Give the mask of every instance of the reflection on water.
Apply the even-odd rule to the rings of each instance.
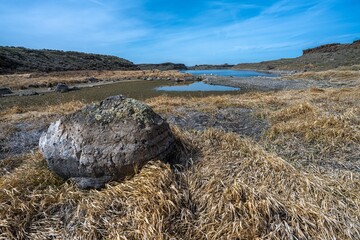
[[[161,91],[184,91],[188,92],[203,91],[237,91],[241,89],[239,88],[232,87],[217,85],[210,85],[203,82],[195,82],[193,83],[188,85],[174,86],[164,86],[155,88],[156,90]]]

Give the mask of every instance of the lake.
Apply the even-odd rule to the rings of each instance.
[[[202,91],[238,91],[241,89],[239,88],[231,87],[219,85],[212,85],[202,82],[195,82],[188,85],[168,86],[157,87],[156,90],[159,91],[185,91],[189,92]]]
[[[195,92],[200,91],[209,92],[211,91],[216,92],[235,91],[239,91],[240,88],[231,87],[219,85],[212,85],[202,82],[196,82],[187,85],[169,86],[164,86],[158,87],[154,90],[160,91],[179,92]],[[180,72],[189,73],[196,76],[215,76],[236,77],[254,77],[258,76],[275,77],[276,75],[274,74],[243,70],[234,70],[221,69],[217,70],[185,70]]]
[[[277,75],[275,74],[259,72],[254,71],[242,70],[233,70],[223,69],[220,69],[216,70],[185,70],[180,72],[188,73],[199,76],[200,75],[208,75],[221,76],[232,77],[230,76],[237,77],[254,77],[259,76],[272,77],[276,77]]]

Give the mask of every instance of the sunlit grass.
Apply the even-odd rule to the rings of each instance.
[[[190,98],[162,96],[147,100],[148,104],[161,114],[176,114],[176,109],[180,107],[202,111],[212,114],[223,108],[236,107],[253,109],[255,116],[268,120],[270,127],[258,141],[213,129],[202,131],[185,131],[172,126],[174,133],[182,144],[181,166],[176,167],[157,161],[149,162],[136,176],[121,183],[112,182],[103,190],[82,191],[74,187],[71,182],[64,182],[47,169],[45,161],[38,152],[10,158],[1,163],[0,194],[0,238],[9,239],[29,238],[80,239],[360,239],[360,174],[359,170],[360,144],[360,87],[344,89],[313,89]],[[83,102],[70,102],[69,104],[50,107],[44,106],[31,109],[12,108],[1,117],[6,123],[12,119],[27,119],[32,114],[34,120],[45,117],[52,121],[61,114],[72,112],[84,106]]]
[[[119,70],[115,71],[94,71],[89,70],[87,71],[71,71],[65,72],[43,73],[22,74],[0,75],[0,86],[4,87],[8,87],[12,89],[16,89],[40,87],[48,87],[55,86],[59,83],[74,84],[85,83],[89,82],[88,78],[95,78],[99,81],[112,81],[131,80],[152,78],[167,79],[167,78],[176,79],[174,78],[184,79],[190,76],[189,74],[181,73],[179,71],[171,70],[167,71],[151,70],[144,70],[122,71]]]

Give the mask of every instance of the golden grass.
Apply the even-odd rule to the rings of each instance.
[[[359,239],[360,221],[359,217],[360,201],[358,194],[360,187],[360,180],[352,180],[351,187],[343,183],[350,180],[329,179],[325,176],[310,174],[297,169],[283,159],[266,151],[256,143],[233,134],[209,129],[205,132],[183,133],[178,130],[177,134],[180,139],[191,144],[198,149],[196,155],[187,155],[187,162],[193,157],[195,164],[180,172],[161,162],[150,162],[133,178],[122,183],[113,183],[100,191],[80,191],[68,183],[64,183],[45,168],[44,161],[40,155],[33,156],[13,172],[2,177],[0,183],[1,220],[0,225],[1,238],[45,238],[51,236],[57,239],[67,238],[76,239],[225,239],[288,239],[292,238],[317,239]]]
[[[297,73],[293,75],[290,76],[295,79],[300,78],[298,79],[306,78],[304,79],[324,80],[352,80],[354,79],[359,80],[360,76],[360,71],[358,70],[326,70],[328,71],[314,72],[309,72]]]
[[[11,108],[7,109],[0,115],[0,119],[2,122],[0,125],[1,128],[3,122],[4,123],[14,121],[20,121],[28,119],[34,119],[47,116],[57,115],[64,114],[68,114],[77,110],[81,108],[86,104],[80,101],[73,101],[55,105],[33,106],[29,108],[19,106],[15,106]]]
[[[151,70],[122,71],[74,71],[64,72],[44,73],[22,74],[0,75],[0,86],[4,87],[8,87],[12,89],[17,89],[33,87],[48,87],[57,85],[59,83],[73,84],[84,83],[88,82],[88,78],[92,77],[96,78],[100,81],[117,81],[134,79],[153,78],[159,78],[163,79],[170,78],[176,78],[183,79],[190,76],[189,74],[180,73],[179,71],[171,70],[167,71]]]
[[[185,167],[174,167],[158,161],[149,162],[136,176],[121,183],[112,182],[103,190],[81,191],[68,182],[64,182],[49,171],[40,153],[25,155],[14,160],[8,159],[0,167],[5,168],[0,179],[0,239],[43,239],[47,238],[62,239],[360,239],[360,105],[360,87],[345,89],[313,89],[262,93],[250,93],[242,95],[185,99],[162,96],[146,101],[159,112],[176,114],[176,108],[181,107],[213,113],[222,108],[231,107],[251,108],[257,116],[269,121],[270,127],[259,141],[243,138],[236,134],[210,129],[202,132],[181,130],[174,127],[173,131],[183,145],[181,161]],[[54,107],[50,112],[69,112],[83,105],[71,103],[62,107]],[[26,113],[26,110],[13,109],[8,113],[15,116]]]
[[[354,64],[356,65],[346,66],[341,66],[335,69],[340,70],[345,70],[356,71],[360,71],[360,65],[358,64]]]
[[[270,122],[270,128],[261,139],[260,144],[270,152],[274,152],[298,167],[306,167],[306,171],[316,171],[320,169],[334,175],[335,170],[342,173],[348,171],[345,169],[356,169],[360,167],[355,159],[360,157],[360,109],[359,105],[360,99],[360,87],[344,89],[325,89],[313,88],[306,90],[298,90],[264,93],[249,93],[236,96],[226,95],[227,96],[186,99],[182,98],[159,97],[148,100],[149,104],[159,112],[177,114],[176,108],[179,106],[200,111],[215,112],[220,108],[233,107],[249,108],[253,110],[254,115]]]
[[[288,239],[294,238],[315,239],[330,239],[334,237],[343,238],[359,238],[359,227],[356,222],[358,218],[359,200],[357,193],[359,186],[358,181],[356,189],[345,189],[340,182],[335,181],[299,171],[281,158],[270,154],[254,143],[240,138],[234,134],[224,134],[220,132],[206,131],[198,140],[204,143],[203,149],[207,152],[202,161],[194,169],[192,173],[193,180],[190,184],[195,191],[193,199],[203,212],[200,216],[199,235],[203,231],[211,240],[224,236],[230,237],[241,236],[245,239],[265,238]]]
[[[284,79],[302,80],[305,81],[312,80],[325,82],[334,86],[341,86],[339,87],[346,86],[360,86],[360,72],[359,65],[355,65],[350,67],[341,67],[336,69],[324,71],[315,72],[311,71],[307,72],[297,73],[284,77]]]

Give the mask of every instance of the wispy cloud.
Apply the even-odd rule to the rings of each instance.
[[[331,41],[345,41],[355,38],[360,28],[360,17],[351,11],[349,0],[306,0],[300,1],[282,0],[262,1],[250,2],[230,0],[220,1],[203,1],[193,2],[190,9],[175,2],[160,0],[73,0],[53,1],[35,0],[31,1],[17,0],[23,4],[18,5],[10,1],[3,4],[0,10],[0,45],[18,45],[35,48],[51,48],[113,54],[128,58],[136,62],[152,62],[173,61],[184,62],[188,64],[255,61],[285,57],[292,57],[300,54],[302,48]],[[339,6],[346,8],[339,12]]]
[[[116,11],[95,7],[82,8],[81,6],[45,4],[41,5],[35,5],[25,10],[9,12],[1,15],[0,20],[7,23],[8,27],[8,37],[14,37],[14,43],[26,40],[33,47],[59,48],[68,49],[89,50],[94,49],[94,46],[110,46],[112,44],[125,44],[130,41],[136,40],[147,34],[148,31],[139,19],[128,17],[123,9],[117,7]],[[97,5],[106,6],[99,1],[95,0],[85,1],[92,2]],[[124,9],[128,7],[124,5]],[[41,40],[45,39],[48,41]]]
[[[285,57],[293,57],[301,53],[301,50],[312,44],[312,38],[319,39],[324,39],[324,36],[334,37],[335,34],[334,29],[339,28],[337,22],[336,15],[332,14],[328,9],[332,6],[326,1],[304,1],[295,3],[292,1],[281,0],[270,6],[262,9],[257,15],[243,20],[235,21],[230,21],[225,24],[217,25],[209,27],[207,23],[181,29],[174,32],[169,32],[165,35],[161,34],[161,38],[154,39],[156,50],[164,60],[170,60],[166,57],[178,56],[180,60],[185,61],[191,59],[196,61],[200,56],[204,56],[204,61],[211,63],[218,63],[228,61],[235,63],[241,61],[255,61]],[[224,11],[218,11],[217,19],[224,19],[228,17],[228,12]],[[204,12],[202,21],[205,22],[209,19]],[[143,53],[148,51],[142,48]],[[145,61],[150,61],[150,59],[145,58]]]
[[[91,2],[95,4],[99,5],[103,7],[107,7],[106,6],[103,2],[96,0],[88,0]]]

